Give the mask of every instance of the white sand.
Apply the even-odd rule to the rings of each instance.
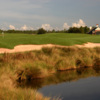
[[[82,45],[75,45],[78,47],[85,47],[89,48],[100,47],[100,43],[93,43],[87,42],[89,43],[86,43]]]
[[[11,53],[20,52],[29,51],[36,50],[40,50],[44,47],[56,47],[54,46],[59,47],[69,47],[67,46],[63,46],[50,44],[45,44],[47,45],[19,45],[14,47],[14,49],[12,49],[0,48],[0,53]],[[100,47],[100,43],[85,43],[87,44],[79,45],[73,45],[80,48],[81,47],[82,48],[83,47],[92,48],[96,47]],[[70,47],[72,47],[71,45]]]

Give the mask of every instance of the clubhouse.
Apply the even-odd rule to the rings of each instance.
[[[98,24],[95,25],[97,26],[91,29],[90,30],[88,33],[89,34],[99,34],[100,36],[100,28]]]

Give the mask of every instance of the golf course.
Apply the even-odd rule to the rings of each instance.
[[[23,43],[23,45],[28,44],[38,44],[36,45],[43,44],[51,44],[60,45],[69,46],[77,44],[83,44],[89,42],[96,43],[100,43],[100,35],[93,35],[85,34],[69,33],[52,33],[46,34],[36,35],[32,34],[34,35],[30,34],[19,34],[11,33],[13,34],[9,33],[5,33],[3,37],[1,33],[0,38],[0,48],[7,48],[11,49],[15,47],[14,46],[18,45],[22,45]]]
[[[6,53],[0,54],[0,100],[61,100],[59,97],[54,97],[51,99],[51,97],[45,97],[41,94],[37,92],[38,91],[30,88],[22,88],[19,86],[17,86],[17,83],[20,82],[30,82],[30,80],[34,80],[36,79],[40,80],[44,78],[48,77],[59,72],[71,70],[73,70],[85,68],[92,68],[97,69],[98,67],[96,66],[100,66],[100,47],[88,48],[84,47],[78,48],[80,47],[76,47],[73,45],[82,45],[89,42],[95,44],[95,43],[99,44],[100,42],[100,35],[77,34],[73,33],[53,33],[37,35],[38,34],[18,34],[12,33],[14,34],[4,33],[3,37],[1,33],[0,38],[0,50],[7,49],[12,49],[16,46],[25,45],[47,45],[45,44],[60,45],[57,47],[55,46],[50,48],[46,46],[38,50],[25,51],[21,52]],[[5,95],[6,93],[6,97]]]

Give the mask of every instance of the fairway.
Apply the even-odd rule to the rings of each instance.
[[[4,37],[0,35],[0,48],[10,48],[10,49],[14,48],[14,46],[22,44],[52,44],[63,45],[68,46],[77,44],[81,44],[89,42],[96,43],[100,43],[100,35],[96,35],[80,34],[64,33],[52,33],[39,35],[25,34],[14,34],[16,33],[11,34],[5,33]]]

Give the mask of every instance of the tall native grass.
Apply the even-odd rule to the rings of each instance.
[[[24,80],[28,80],[36,78],[42,78],[47,76],[60,70],[60,71],[64,70],[75,69],[85,67],[92,67],[96,64],[99,64],[100,56],[100,51],[99,53],[100,48],[86,48],[68,47],[64,48],[60,47],[55,47],[51,48],[45,47],[46,48],[41,48],[43,49],[39,51],[35,51],[20,53],[8,54],[4,54],[0,55],[0,64],[1,68],[3,67],[7,69],[14,74],[15,77],[16,75],[15,79]]]
[[[2,54],[0,56],[0,100],[39,100],[50,100],[50,98],[46,97],[48,98],[43,97],[42,95],[38,93],[34,90],[30,89],[25,89],[17,88],[16,85],[16,81],[29,80],[31,80],[37,78],[43,78],[49,76],[58,71],[68,70],[73,69],[77,69],[85,67],[91,67],[95,66],[94,69],[100,68],[100,48],[85,48],[69,47],[63,48],[57,47],[49,48],[46,47],[41,49],[43,50],[35,51],[21,53],[7,54],[8,53]]]
[[[12,54],[1,54],[0,57],[0,100],[51,100],[51,98],[49,97],[45,97],[41,94],[37,92],[37,91],[30,88],[28,89],[24,89],[17,87],[17,79],[22,78],[21,80],[23,80],[28,79],[28,81],[31,77],[36,78],[38,78],[38,75],[40,78],[42,74],[41,73],[47,74],[47,71],[43,72],[40,72],[46,69],[46,65],[44,63],[40,62],[36,62],[37,58],[34,58],[34,53],[30,52],[26,53],[22,53]],[[52,100],[60,100],[57,98],[52,98]],[[43,65],[43,69],[41,68]]]
[[[6,66],[10,68],[5,68],[3,65],[0,69],[0,100],[61,100],[57,98],[52,98],[52,99],[49,97],[45,97],[41,94],[37,92],[37,90],[29,88],[23,88],[17,87],[16,79],[17,79],[16,75],[16,71],[15,73],[11,71],[14,71],[15,69],[12,70],[10,67],[11,66]]]

